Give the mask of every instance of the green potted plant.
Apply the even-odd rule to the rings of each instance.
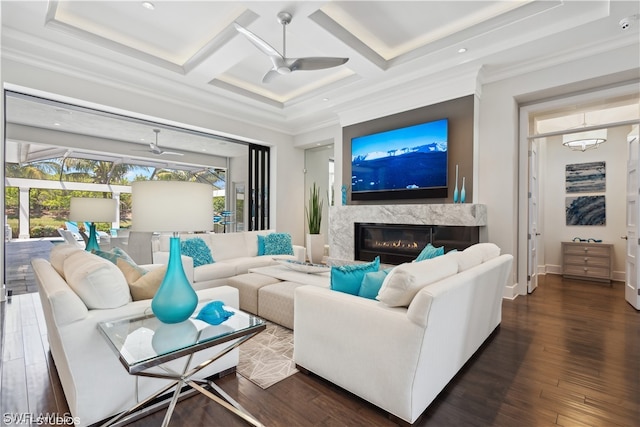
[[[307,257],[311,263],[318,263],[322,261],[324,250],[324,239],[320,232],[321,228],[323,204],[323,200],[321,200],[319,186],[314,182],[310,189],[308,206],[305,210],[308,228],[307,241]]]

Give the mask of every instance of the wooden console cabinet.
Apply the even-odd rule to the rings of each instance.
[[[584,280],[590,280],[610,283],[612,279],[613,269],[613,245],[604,243],[570,242],[562,242],[562,269],[563,277],[570,278],[578,278]]]

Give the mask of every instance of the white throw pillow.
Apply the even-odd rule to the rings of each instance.
[[[50,263],[55,270],[64,278],[64,263],[67,258],[76,252],[85,251],[80,247],[65,243],[63,244],[57,244],[52,248],[50,252],[49,259]]]
[[[444,256],[453,259],[458,263],[459,268],[459,272],[465,271],[476,266],[480,265],[482,262],[482,253],[478,250],[473,251],[463,250],[465,251],[460,251],[448,253]]]
[[[68,257],[64,263],[64,271],[67,283],[82,300],[89,309],[108,309],[120,307],[130,302],[131,298],[129,287],[123,274],[117,266],[109,261],[85,251],[80,251]]]
[[[492,243],[479,243],[469,247],[462,251],[452,252],[445,254],[457,260],[460,272],[467,270],[483,263],[500,255],[500,248],[496,245]]]
[[[483,263],[491,259],[498,257],[501,253],[501,249],[497,245],[493,243],[478,243],[464,250],[470,250],[479,251],[482,255],[482,261]]]
[[[450,276],[455,275],[458,271],[458,262],[453,258],[442,256],[414,263],[405,263],[394,268],[386,277],[376,299],[391,307],[408,306],[419,291],[429,285]]]

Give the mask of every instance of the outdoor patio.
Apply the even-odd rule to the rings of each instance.
[[[5,283],[7,291],[11,291],[13,295],[37,292],[36,284],[30,262],[32,258],[40,258],[49,259],[49,253],[54,244],[63,242],[62,238],[56,239],[48,239],[15,239],[5,242]]]

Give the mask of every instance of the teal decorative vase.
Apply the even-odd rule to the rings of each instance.
[[[85,250],[90,252],[94,250],[99,251],[100,247],[97,241],[97,236],[95,223],[91,223],[90,226],[90,231],[88,240],[86,245]]]
[[[458,185],[458,165],[456,165],[455,184],[454,192],[453,197],[453,203],[458,203],[459,194]]]
[[[181,245],[179,237],[170,237],[170,255],[165,276],[151,303],[151,307],[154,314],[158,319],[164,323],[178,323],[188,319],[195,310],[198,303],[198,297],[191,285],[184,271],[181,259]]]
[[[462,188],[460,194],[460,203],[465,203],[466,199],[465,181],[465,177],[463,177],[462,184]]]

